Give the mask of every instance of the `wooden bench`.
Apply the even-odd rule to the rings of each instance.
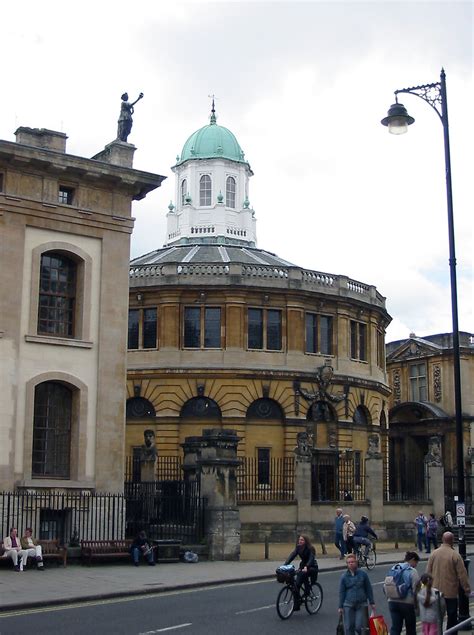
[[[129,551],[133,540],[127,539],[121,540],[81,540],[81,558],[82,564],[86,564],[91,565],[93,559],[101,559],[105,560],[126,558],[130,560],[131,556]]]
[[[43,561],[47,561],[54,560],[60,562],[65,568],[67,565],[67,548],[60,545],[58,539],[53,539],[51,540],[39,540],[38,543],[42,547]],[[4,556],[5,551],[2,542],[0,545],[0,562],[7,562],[13,564],[12,560]],[[33,559],[28,558],[29,562]]]

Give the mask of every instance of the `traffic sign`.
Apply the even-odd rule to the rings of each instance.
[[[457,519],[457,526],[465,526],[465,517],[463,516],[458,516]]]
[[[465,507],[464,503],[456,503],[456,516],[459,517],[464,517],[465,515]]]

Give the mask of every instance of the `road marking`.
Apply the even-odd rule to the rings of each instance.
[[[270,604],[272,605],[269,605],[252,609],[245,610],[241,611],[235,613],[235,615],[250,613],[267,609],[272,608],[274,608],[275,604]]]
[[[192,623],[186,623],[182,624],[163,628],[151,631],[143,632],[145,633],[141,633],[138,635],[154,635],[154,634],[177,629],[185,627],[192,625]]]

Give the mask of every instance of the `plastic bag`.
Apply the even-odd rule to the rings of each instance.
[[[382,614],[377,616],[371,616],[369,619],[369,629],[370,635],[388,635],[389,631],[386,623]]]

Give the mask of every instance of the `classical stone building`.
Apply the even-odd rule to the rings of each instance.
[[[133,145],[116,141],[91,159],[66,153],[66,134],[49,130],[21,127],[16,132],[16,142],[0,140],[0,356],[1,362],[0,491],[39,492],[94,491],[121,492],[123,488],[126,353],[129,247],[133,223],[131,204],[159,186],[164,177],[132,169]],[[39,517],[31,516],[28,522],[39,522]]]
[[[425,463],[432,447],[438,444],[440,452],[440,460],[445,468],[447,505],[451,510],[457,470],[452,333],[418,337],[412,333],[408,339],[387,343],[387,372],[392,391],[389,400],[390,495],[396,499],[402,492],[405,496],[411,492],[415,496],[425,489]],[[474,355],[473,334],[460,332],[461,387],[465,456],[465,473],[472,476],[472,448],[474,444]],[[468,479],[468,495],[471,491]]]
[[[250,203],[249,182],[254,173],[233,133],[217,123],[213,107],[209,124],[194,132],[185,143],[173,169],[176,179],[175,202],[169,205],[166,245],[131,261],[130,272],[126,450],[129,457],[139,452],[145,429],[154,429],[159,457],[180,455],[186,438],[201,435],[204,428],[235,430],[239,438],[238,456],[255,461],[257,486],[267,487],[272,461],[293,459],[298,433],[306,433],[321,470],[313,478],[313,499],[334,501],[342,496],[344,483],[337,479],[338,467],[346,459],[351,466],[350,488],[362,487],[364,464],[370,447],[382,448],[380,435],[386,432],[389,392],[385,369],[385,330],[390,320],[384,299],[374,286],[334,274],[304,269],[256,246],[256,215]]]

